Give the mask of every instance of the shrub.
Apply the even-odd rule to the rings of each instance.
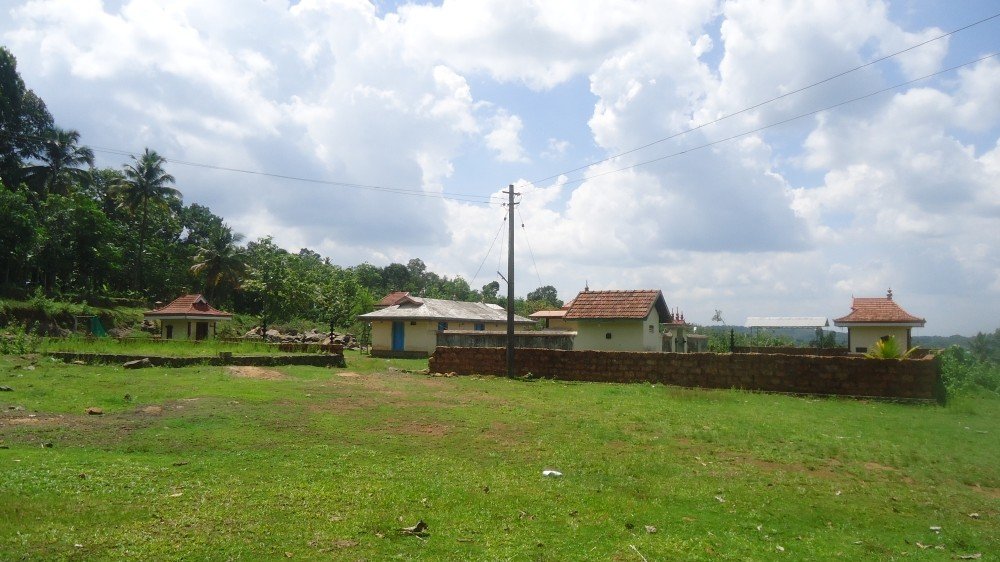
[[[0,333],[0,355],[8,355],[32,353],[36,352],[39,346],[40,340],[37,336],[25,330],[24,326],[14,325]]]
[[[904,359],[912,355],[918,348],[914,347],[904,351],[894,336],[889,336],[888,338],[882,339],[876,342],[873,348],[865,354],[866,357],[874,359]]]
[[[970,351],[954,344],[940,354],[942,380],[949,393],[971,393],[984,391],[1000,395],[1000,364],[990,361],[984,361],[979,359]]]

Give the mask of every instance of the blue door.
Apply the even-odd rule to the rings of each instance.
[[[400,321],[394,321],[392,325],[392,351],[400,351],[404,350],[404,323]]]

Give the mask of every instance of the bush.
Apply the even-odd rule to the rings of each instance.
[[[19,354],[34,353],[38,350],[40,339],[35,335],[25,330],[23,326],[15,325],[0,333],[0,355],[14,355]]]
[[[970,351],[954,344],[940,354],[942,376],[942,380],[949,393],[972,393],[984,391],[995,394],[1000,394],[1000,364],[990,361],[984,361],[979,359]]]
[[[888,338],[882,339],[876,342],[873,348],[864,355],[868,358],[875,359],[904,359],[909,357],[919,348],[915,347],[905,350],[899,343],[894,336],[889,336]]]

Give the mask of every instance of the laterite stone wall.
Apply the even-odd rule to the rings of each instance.
[[[191,357],[172,357],[148,355],[103,354],[64,352],[52,352],[47,355],[67,362],[80,361],[90,364],[118,364],[148,358],[152,366],[163,367],[184,367],[198,365],[229,366],[278,366],[301,365],[328,367],[346,367],[346,362],[343,354],[277,355],[262,355],[242,356],[238,355]]]
[[[738,389],[824,395],[837,395],[930,400],[943,398],[941,392],[939,360],[933,356],[912,360],[878,360],[849,356],[816,356],[744,353],[735,354],[574,351],[539,349],[517,349],[515,359],[517,374],[565,380],[621,383],[648,382],[688,387]],[[481,374],[502,376],[506,374],[505,348],[476,348],[438,347],[428,363],[431,372],[453,372],[460,375]]]

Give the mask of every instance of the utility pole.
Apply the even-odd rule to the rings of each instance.
[[[514,185],[510,183],[508,192],[503,192],[508,194],[508,217],[509,233],[507,282],[508,287],[507,306],[507,330],[506,353],[507,377],[513,378],[516,372],[514,364],[514,302],[515,298],[514,279],[514,199],[515,195],[520,195],[514,192]]]

